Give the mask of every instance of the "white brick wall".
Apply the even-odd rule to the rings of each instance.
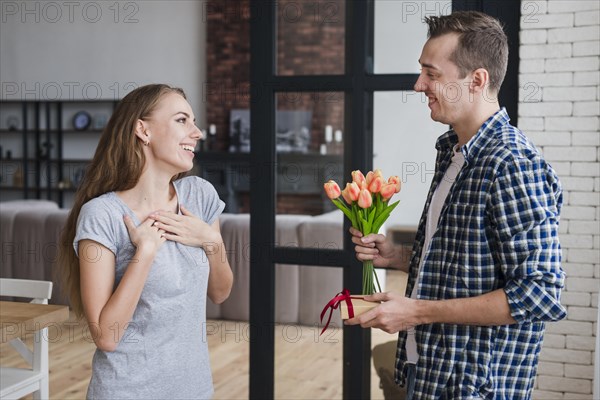
[[[566,286],[561,300],[569,314],[565,320],[555,323],[548,323],[539,366],[534,399],[591,399],[594,373],[593,361],[597,323],[598,292],[600,285],[600,59],[600,0],[521,0],[522,10],[520,41],[520,60],[519,126],[541,150],[560,176],[564,191],[564,204],[561,218],[560,237],[563,250],[563,268],[567,274]]]

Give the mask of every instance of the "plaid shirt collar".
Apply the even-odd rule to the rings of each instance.
[[[500,127],[509,123],[510,119],[505,108],[503,107],[484,122],[478,131],[465,145],[460,148],[464,156],[466,165],[476,159],[481,150],[485,148],[495,135]],[[451,129],[438,138],[435,146],[438,151],[450,151],[458,142],[458,135]]]

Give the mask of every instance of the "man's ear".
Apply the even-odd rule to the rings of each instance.
[[[150,138],[148,131],[149,132],[146,122],[140,119],[138,119],[136,124],[135,131],[136,136],[144,143],[145,143],[149,142]]]
[[[478,68],[472,72],[472,80],[469,86],[470,90],[474,93],[479,93],[483,92],[488,89],[485,87],[489,85],[489,72],[484,68]]]

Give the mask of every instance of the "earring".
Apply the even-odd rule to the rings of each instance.
[[[145,146],[148,146],[150,141],[150,137],[147,131],[144,131],[144,133],[146,137],[144,143]]]

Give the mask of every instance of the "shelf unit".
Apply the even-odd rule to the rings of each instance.
[[[94,152],[103,127],[115,108],[117,100],[55,100],[51,101],[29,100],[1,100],[0,108],[0,201],[18,199],[47,199],[57,202],[60,207],[70,206],[74,192]],[[77,111],[87,111],[92,118],[89,129],[76,130],[71,122]]]
[[[5,101],[0,101],[0,201],[23,199],[46,199],[54,201],[61,207],[70,207],[77,187],[94,153],[102,130],[94,126],[96,115],[107,121],[117,104],[115,100],[75,101]],[[277,182],[278,212],[295,214],[320,214],[334,209],[331,203],[324,195],[323,183],[330,179],[342,182],[343,159],[341,155],[310,153],[288,153],[282,152],[277,155],[276,176]],[[227,205],[226,211],[234,213],[249,212],[250,172],[252,167],[249,153],[220,152],[208,150],[196,152],[196,168],[192,172],[211,182]],[[86,110],[92,117],[91,126],[85,130],[75,130],[71,124],[75,112]],[[18,119],[18,125],[9,129],[9,119]]]

